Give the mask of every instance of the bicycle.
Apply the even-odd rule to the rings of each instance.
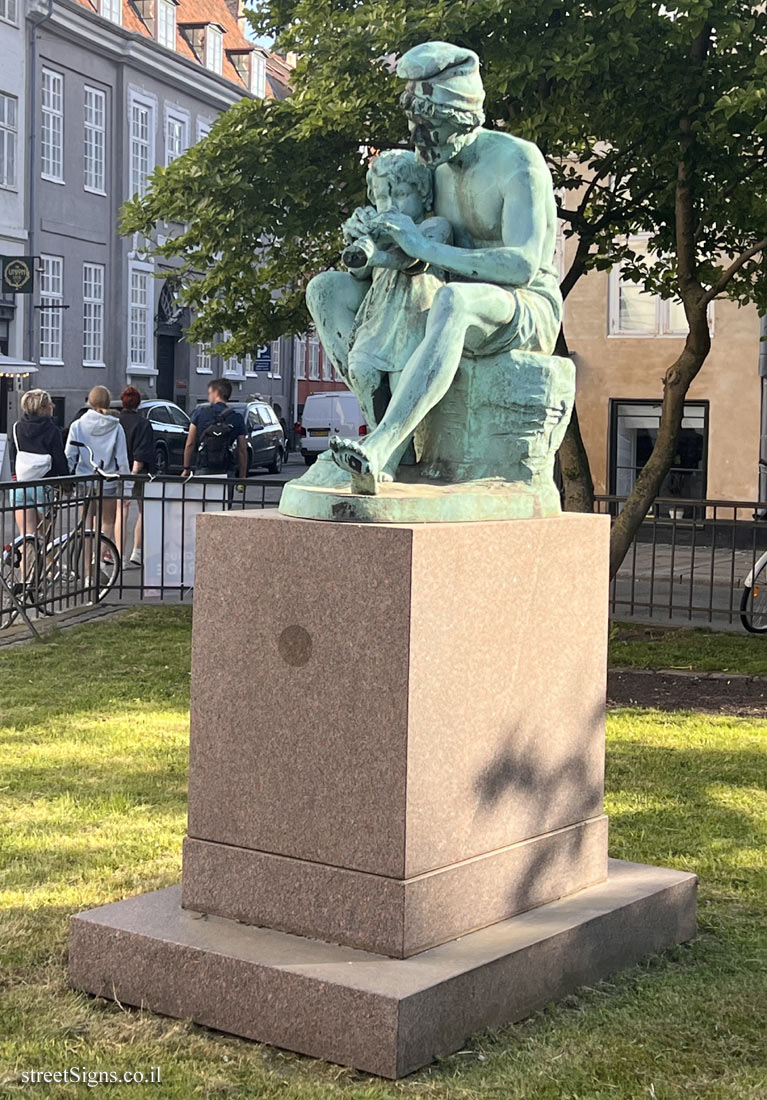
[[[99,531],[86,526],[93,506],[97,511],[100,494],[97,480],[93,480],[85,493],[77,522],[70,532],[51,538],[62,502],[61,491],[56,492],[37,532],[25,532],[4,548],[0,565],[3,581],[14,597],[14,602],[1,629],[11,626],[23,609],[32,609],[43,615],[51,614],[49,607],[56,598],[56,588],[59,587],[59,598],[90,592],[93,604],[101,602],[115,584],[121,568],[120,555],[114,542]],[[97,465],[91,448],[80,441],[74,445],[87,449],[92,469],[101,477],[109,479],[119,477],[117,473],[108,473]]]
[[[750,633],[767,633],[767,550],[755,563],[745,580],[740,607],[740,616],[743,627]]]

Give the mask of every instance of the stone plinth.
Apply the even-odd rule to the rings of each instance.
[[[602,880],[606,877],[607,833],[602,813],[607,579],[607,517],[564,515],[555,520],[471,525],[353,526],[297,521],[269,513],[234,513],[199,519],[194,642],[188,840],[185,850],[182,903],[189,908],[402,957]],[[239,562],[222,587],[221,561]],[[559,594],[567,577],[566,609]]]
[[[607,823],[603,810],[608,518],[577,515],[517,522],[363,526],[293,520],[272,512],[200,516],[197,542],[188,836],[185,842],[182,885],[73,917],[69,978],[77,988],[395,1078],[459,1047],[470,1032],[520,1018],[556,997],[694,934],[695,876],[616,862],[607,870]]]
[[[79,989],[174,1017],[393,1078],[404,1076],[436,1058],[459,1049],[473,1032],[521,1019],[556,999],[695,935],[696,878],[686,873],[611,861],[607,882],[403,960],[246,925],[215,916],[204,920],[181,908],[178,887],[125,900],[73,918],[70,951],[70,983]]]

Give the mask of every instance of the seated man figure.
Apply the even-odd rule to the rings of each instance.
[[[406,256],[449,272],[450,281],[435,293],[423,338],[404,366],[396,391],[372,433],[362,440],[334,440],[333,452],[336,462],[352,474],[352,491],[375,493],[386,476],[387,466],[426,415],[447,394],[465,354],[481,364],[483,358],[518,349],[552,354],[561,322],[562,302],[553,263],[556,229],[556,210],[550,173],[537,146],[506,133],[482,129],[484,95],[476,53],[445,43],[426,43],[405,53],[396,72],[408,82],[402,98],[417,156],[435,170],[435,214],[451,223],[455,244],[429,240],[405,213],[381,212],[365,230],[397,246]],[[344,361],[355,316],[363,295],[347,273],[329,272],[310,283],[307,301],[314,317],[319,306],[326,319],[318,328],[331,359]]]

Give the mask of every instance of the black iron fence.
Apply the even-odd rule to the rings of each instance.
[[[137,477],[106,479],[98,475],[91,477],[51,479],[36,483],[0,483],[0,631],[21,620],[34,633],[41,619],[106,601],[188,600],[194,587],[195,521],[200,512],[277,507],[284,483],[275,479],[232,480],[220,477]],[[640,528],[610,590],[610,607],[613,618],[728,625],[739,623],[746,579],[763,565],[767,577],[767,505],[744,501],[686,500],[658,500]],[[616,518],[626,498],[606,496],[597,498],[597,510]]]
[[[194,585],[195,521],[200,512],[277,507],[283,482],[265,479],[232,480],[224,477],[94,477],[48,479],[40,482],[0,483],[0,631],[21,620],[35,634],[39,620],[108,600],[182,600],[189,597]]]
[[[610,589],[610,609],[614,618],[721,625],[729,625],[740,621],[746,581],[763,564],[761,560],[767,551],[767,503],[736,501],[668,498],[657,500],[637,533]],[[616,518],[623,505],[625,497],[603,496],[597,498],[597,510]]]

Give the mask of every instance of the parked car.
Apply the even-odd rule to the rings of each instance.
[[[266,467],[269,473],[276,474],[282,470],[285,443],[283,430],[275,413],[270,404],[260,401],[230,402],[229,407],[239,412],[245,421],[248,452],[248,474],[260,467]]]
[[[155,445],[154,473],[159,474],[180,473],[183,468],[184,451],[191,421],[188,415],[176,404],[167,400],[151,399],[140,402],[139,412],[149,420],[153,428]]]
[[[358,402],[353,394],[345,390],[310,394],[305,403],[300,423],[301,434],[300,441],[301,450],[306,466],[311,465],[320,453],[328,449],[330,436],[337,435],[347,438],[366,435],[367,427]]]

